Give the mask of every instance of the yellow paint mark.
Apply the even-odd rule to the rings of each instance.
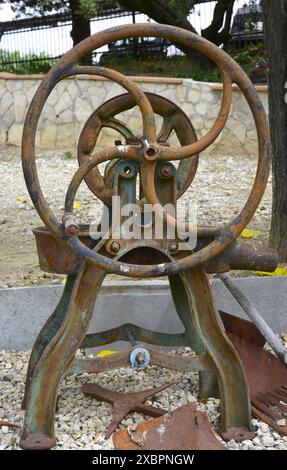
[[[117,351],[111,350],[104,350],[100,351],[97,355],[96,353],[96,357],[104,357],[109,356],[115,354],[117,354]]]
[[[244,238],[256,238],[262,235],[263,234],[259,231],[254,230],[250,229],[245,229],[241,232],[240,236]]]

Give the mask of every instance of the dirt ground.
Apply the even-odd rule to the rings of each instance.
[[[32,232],[33,227],[41,225],[41,221],[31,202],[27,191],[22,173],[19,147],[0,145],[0,152],[0,288],[9,287],[57,283],[63,282],[62,277],[41,272],[38,266],[38,260],[35,241]],[[228,220],[236,214],[243,205],[247,198],[255,175],[256,165],[256,159],[248,156],[208,156],[202,155],[200,161],[198,172],[191,187],[180,200],[180,208],[184,208],[184,203],[190,198],[197,200],[199,223],[210,224],[217,224]],[[37,162],[40,181],[44,193],[52,209],[60,219],[62,215],[66,189],[77,167],[76,157],[70,152],[42,150],[37,157]],[[265,195],[249,228],[260,232],[259,236],[246,242],[256,245],[268,246],[268,234],[270,227],[271,197],[271,181],[269,181]],[[94,197],[87,187],[83,183],[77,196],[78,208],[76,212],[80,221],[87,224],[90,220],[89,213],[92,207],[100,218],[102,203]]]

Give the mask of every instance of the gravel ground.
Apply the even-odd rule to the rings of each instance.
[[[23,177],[20,159],[20,149],[12,146],[2,145],[0,149],[0,203],[0,288],[7,287],[24,286],[57,283],[61,282],[60,276],[42,273],[38,266],[38,260],[32,228],[42,224],[29,198]],[[256,159],[249,156],[212,156],[202,155],[197,173],[192,185],[179,202],[179,213],[188,199],[197,201],[199,223],[208,224],[219,224],[232,218],[243,205],[251,188],[256,168]],[[60,220],[62,216],[66,189],[77,167],[77,161],[72,152],[59,152],[51,151],[42,151],[38,156],[37,161],[39,175],[44,194]],[[265,195],[249,227],[261,232],[260,237],[246,241],[252,244],[267,246],[270,226],[271,196],[271,182],[269,182]],[[80,203],[80,207],[76,212],[79,220],[84,223],[89,223],[90,219],[89,214],[92,209],[100,218],[102,203],[94,197],[84,183],[78,192],[77,199]],[[241,273],[234,273],[234,275],[254,275],[254,273]]]
[[[70,375],[63,379],[56,414],[56,425],[55,430],[58,441],[56,449],[113,449],[112,437],[108,441],[104,437],[104,433],[111,419],[111,406],[105,403],[84,395],[80,390],[82,384],[88,382],[97,382],[103,387],[122,392],[137,391],[154,387],[160,386],[166,383],[177,382],[145,403],[160,406],[167,411],[171,411],[188,403],[196,403],[199,409],[206,412],[214,429],[218,430],[220,423],[220,400],[211,398],[203,402],[198,402],[198,382],[196,373],[185,373],[172,371],[154,366],[149,366],[145,371],[131,368],[122,368],[104,373],[94,374]],[[23,411],[21,411],[21,401],[23,397],[25,374],[30,352],[0,351],[0,380],[1,384],[0,405],[0,419],[7,420],[21,426],[23,421]],[[228,449],[237,450],[255,450],[268,449],[287,450],[287,437],[281,436],[275,432],[265,423],[257,420],[252,420],[256,429],[256,437],[252,440],[247,440],[239,444],[232,440],[225,444]],[[0,430],[0,449],[18,449],[20,429],[12,430],[3,426]],[[143,420],[149,418],[137,413],[132,413],[121,422],[120,429],[127,428],[133,429]],[[192,355],[190,348],[183,348],[177,354]],[[287,334],[282,336],[287,347]],[[175,354],[174,350],[168,354]]]

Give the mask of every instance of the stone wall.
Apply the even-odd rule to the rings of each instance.
[[[49,97],[43,111],[37,134],[37,144],[43,148],[59,148],[67,150],[75,148],[79,133],[85,121],[94,110],[105,101],[125,91],[116,84],[99,77],[89,76],[82,76],[76,78],[66,79],[59,83]],[[132,77],[146,91],[159,94],[178,104],[190,118],[199,136],[203,135],[210,129],[219,110],[222,94],[222,88],[220,84],[197,82],[191,79],[164,78],[154,77]],[[24,119],[29,104],[42,79],[42,75],[17,76],[12,74],[0,73],[0,144],[5,142],[20,146]],[[241,92],[234,85],[233,94],[233,100],[228,121],[225,128],[212,147],[207,151],[217,154],[227,154],[234,155],[246,154],[255,155],[257,151],[256,133],[251,113]],[[122,116],[123,120],[134,129],[136,134],[141,134],[141,116],[136,108]],[[108,129],[103,132],[99,143],[110,145],[117,136],[114,131]],[[260,86],[256,87],[267,111],[267,86]]]

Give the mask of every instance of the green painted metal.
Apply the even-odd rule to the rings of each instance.
[[[191,311],[193,311],[194,325],[208,355],[213,363],[219,386],[221,401],[221,411],[222,431],[226,432],[230,429],[243,427],[245,429],[249,429],[251,418],[251,407],[247,384],[246,375],[238,354],[231,342],[226,335],[217,317],[210,286],[206,273],[202,268],[195,268],[180,275],[185,287]]]
[[[118,341],[129,341],[129,333],[131,333],[132,337],[137,341],[155,345],[168,346],[186,346],[187,344],[185,334],[169,334],[147,329],[143,328],[131,323],[127,323],[111,329],[109,330],[86,335],[85,339],[81,345],[81,348],[92,348],[101,346]]]
[[[66,281],[62,295],[54,311],[42,328],[35,342],[31,353],[26,376],[26,382],[24,398],[22,402],[22,409],[26,409],[26,403],[34,371],[43,352],[58,331],[65,317],[69,304],[77,275],[75,274],[71,274],[67,276]]]
[[[205,350],[204,344],[196,328],[194,321],[194,314],[192,305],[190,305],[184,283],[179,275],[169,277],[170,287],[172,296],[177,313],[185,328],[185,337],[186,345],[190,346],[197,354],[202,354]],[[207,371],[199,372],[199,395],[200,399],[205,399],[209,397],[219,397],[219,391],[216,376],[213,372]]]
[[[20,443],[22,448],[49,448],[55,445],[54,430],[54,419],[58,387],[63,374],[73,359],[87,332],[96,299],[106,273],[95,266],[85,263],[77,276],[68,309],[62,322],[55,335],[42,352],[35,368],[32,381],[27,395],[25,421]]]

